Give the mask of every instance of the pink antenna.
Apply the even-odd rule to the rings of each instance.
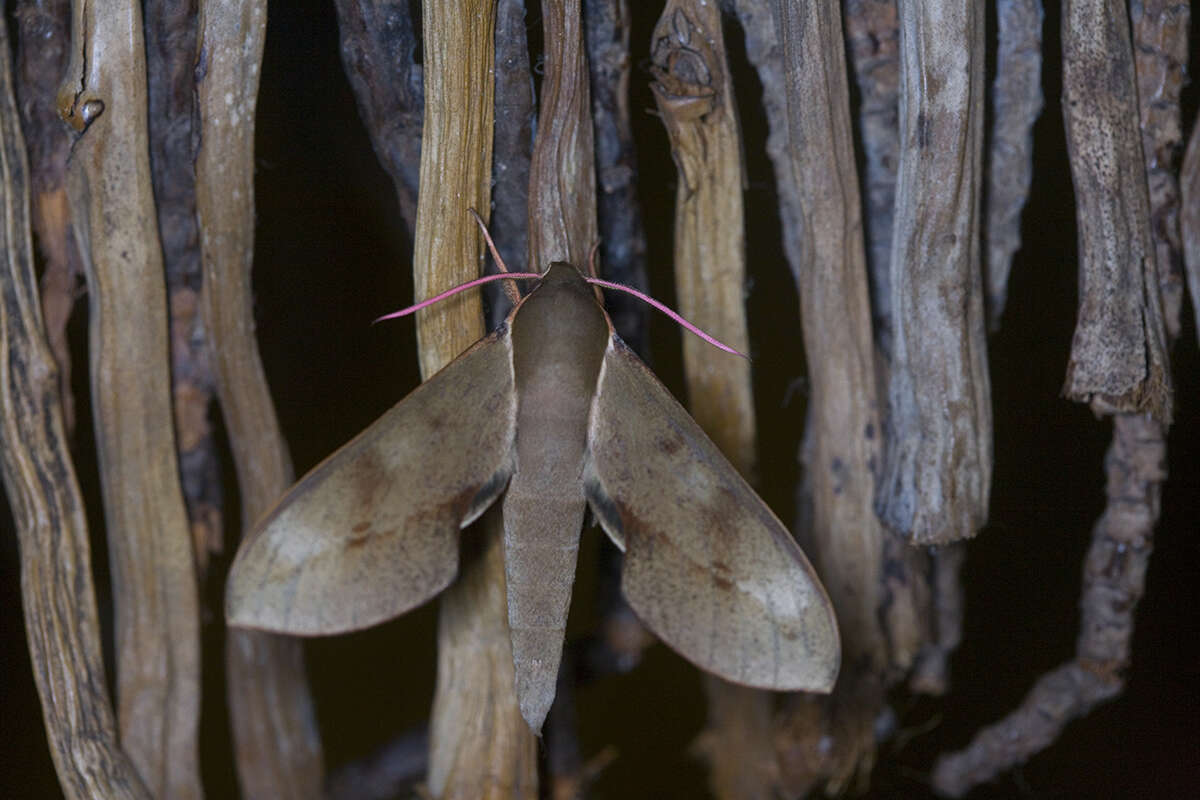
[[[705,341],[721,350],[749,360],[748,356],[725,344],[687,320],[669,307],[635,288],[593,277],[584,278],[590,284],[631,294],[665,314],[678,324]],[[461,292],[483,284],[501,280],[532,280],[541,279],[543,275],[536,273],[512,273],[507,271],[497,274],[484,276],[449,289],[430,298],[395,312],[377,318],[374,323],[410,315],[421,309],[432,305]]]
[[[423,308],[427,307],[461,292],[483,284],[500,280],[510,280],[540,279],[543,275],[536,273],[515,273],[505,272],[500,274],[489,275],[464,283],[440,293],[428,299],[397,311],[380,317],[374,320],[375,323],[386,320],[410,315]]]
[[[626,292],[640,299],[668,316],[677,323],[710,344],[722,350],[749,360],[748,356],[725,344],[707,333],[665,305],[646,294],[632,287],[592,277],[585,278],[589,283],[611,289]]]

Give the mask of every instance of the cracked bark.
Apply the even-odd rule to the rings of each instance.
[[[979,259],[979,198],[981,182],[984,6],[977,0],[949,0],[901,7],[901,58],[900,155],[890,271],[894,348],[888,387],[884,458],[875,507],[884,524],[914,544],[940,544],[974,536],[986,520],[991,478],[992,446],[990,393],[983,312],[983,290]]]
[[[1063,110],[1076,198],[1079,247],[1079,295],[1078,314],[1063,393],[1073,400],[1089,403],[1096,414],[1148,413],[1166,424],[1171,420],[1171,384],[1153,240],[1141,135],[1137,127],[1137,96],[1131,40],[1125,3],[1120,0],[1066,0],[1063,15]]]
[[[848,78],[843,61],[841,20],[834,3],[817,3],[803,17],[776,10],[786,88],[786,150],[778,156],[777,166],[802,199],[789,222],[798,229],[799,250],[789,254],[800,295],[803,332],[812,388],[802,458],[804,473],[801,538],[817,564],[837,609],[844,650],[842,674],[830,698],[792,696],[783,719],[786,788],[791,792],[804,792],[821,783],[827,792],[838,792],[867,779],[875,758],[875,720],[884,707],[886,685],[907,670],[925,639],[924,553],[909,547],[882,527],[874,512],[875,477],[881,442],[865,250],[860,236],[861,214],[851,135]]]

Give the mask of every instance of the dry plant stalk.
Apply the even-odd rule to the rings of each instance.
[[[992,127],[988,168],[986,242],[987,315],[990,330],[998,330],[1004,309],[1013,254],[1020,248],[1021,213],[1028,196],[1032,175],[1033,127],[1043,108],[1041,89],[1041,54],[1043,11],[1041,0],[999,0],[996,5],[998,48],[992,98]]]
[[[749,343],[744,303],[745,265],[742,194],[744,186],[740,133],[721,29],[720,13],[715,4],[690,0],[668,0],[652,36],[653,78],[651,87],[669,139],[679,176],[675,215],[675,278],[680,314],[740,352],[749,352]],[[684,336],[683,349],[690,412],[743,476],[751,477],[755,466],[755,419],[748,360],[715,358],[711,346],[695,336]]]
[[[863,220],[867,240],[866,251],[870,291],[873,335],[880,352],[880,369],[890,363],[892,348],[892,318],[889,269],[895,209],[896,172],[899,159],[899,24],[895,0],[846,0],[844,7],[846,41],[861,99],[858,107],[859,133],[865,158],[863,185],[866,214]]]
[[[966,555],[966,542],[958,542],[931,548],[928,554],[929,591],[927,628],[927,640],[918,654],[909,678],[909,689],[914,692],[933,695],[943,695],[950,687],[949,659],[961,642],[965,600],[960,575]]]
[[[200,4],[196,96],[201,145],[195,159],[196,197],[203,275],[203,313],[211,343],[217,388],[238,478],[244,532],[268,510],[294,479],[291,461],[280,432],[255,339],[251,274],[254,236],[254,143],[255,109],[267,11],[261,0],[206,0]],[[313,798],[320,797],[323,761],[299,640],[241,629],[228,629],[226,651],[227,694],[241,791],[245,798]]]
[[[1150,226],[1153,237],[1162,307],[1169,341],[1174,341],[1179,335],[1178,324],[1184,291],[1184,272],[1179,221],[1180,191],[1176,168],[1183,137],[1180,115],[1180,93],[1186,81],[1190,8],[1188,3],[1175,0],[1131,0],[1129,9],[1133,40],[1139,114],[1150,206]]]
[[[524,0],[498,0],[496,14],[495,51],[495,137],[492,166],[493,181],[490,229],[498,251],[510,269],[517,270],[525,266],[531,270],[538,269],[536,265],[523,265],[528,253],[528,212],[529,178],[536,118],[533,78],[530,68]],[[506,317],[512,306],[501,286],[488,287],[489,329],[495,329]]]
[[[775,16],[783,66],[786,148],[772,153],[777,170],[799,200],[787,219],[800,246],[788,253],[798,287],[811,392],[802,459],[805,468],[800,531],[837,609],[844,650],[839,682],[830,698],[791,697],[778,740],[787,791],[800,794],[823,782],[827,792],[845,791],[857,779],[864,782],[874,762],[876,719],[882,709],[887,682],[907,671],[925,640],[925,555],[884,530],[874,512],[875,472],[881,449],[866,258],[860,233],[862,222],[852,139],[849,87],[844,59],[842,24],[835,2],[811,3],[802,14],[785,13],[779,5]]]
[[[504,565],[499,518],[493,513],[486,516],[478,553],[463,552],[458,580],[444,592],[438,628],[438,673],[431,725],[429,788],[434,797],[457,798],[537,797],[536,742],[519,711],[515,691],[511,644],[508,632]],[[489,203],[493,125],[493,2],[428,0],[423,4],[426,114],[423,129],[414,261],[414,293],[422,298],[478,276],[481,241],[466,208],[472,207],[485,214]],[[469,293],[418,313],[419,358],[423,376],[430,376],[483,335],[483,318],[478,295]]]
[[[415,231],[424,98],[422,66],[416,62],[416,49],[421,46],[410,15],[411,0],[336,0],[343,68],[356,97],[360,116],[367,130],[376,154],[393,182],[402,216],[409,232]]]
[[[1187,276],[1188,287],[1191,296],[1194,319],[1200,320],[1200,125],[1196,125],[1192,132],[1180,173],[1181,205],[1180,220],[1183,255]],[[1198,341],[1200,341],[1200,324],[1198,324]]]
[[[631,69],[629,42],[632,21],[628,0],[589,0],[584,7],[595,141],[596,174],[599,184],[597,207],[600,236],[600,263],[606,279],[643,289],[647,288],[646,241],[637,194],[637,167],[629,104],[629,85]],[[607,309],[620,336],[636,352],[644,356],[646,340],[646,304],[622,293],[611,293],[606,298]]]
[[[876,346],[875,366],[879,396],[886,396],[893,353],[893,317],[890,270],[899,146],[899,23],[895,0],[849,0],[844,7],[846,36],[861,100],[858,105],[858,131],[865,157],[864,192],[866,251],[873,333]],[[961,554],[944,558],[945,548],[926,553],[911,548],[895,535],[882,536],[883,603],[887,616],[882,627],[891,644],[890,669],[901,672],[911,666],[910,689],[923,693],[942,693],[948,685],[947,658],[960,639],[962,590],[957,585],[957,571],[962,562]],[[913,648],[925,640],[913,663]]]
[[[1154,528],[1159,516],[1161,487],[1166,477],[1166,451],[1163,425],[1147,415],[1117,414],[1113,421],[1113,441],[1105,459],[1108,505],[1092,531],[1092,541],[1084,563],[1080,629],[1074,659],[1041,677],[1018,708],[1000,721],[979,731],[965,750],[940,757],[931,778],[936,791],[951,796],[959,796],[1010,768],[1022,763],[1054,742],[1068,723],[1088,713],[1095,706],[1120,694],[1124,685],[1123,675],[1129,664],[1136,607],[1143,592],[1145,572],[1151,554]]]
[[[18,538],[24,618],[35,682],[40,696],[46,735],[61,787],[68,800],[113,799],[146,800],[150,798],[133,765],[118,745],[114,713],[107,693],[85,512],[69,451],[56,361],[44,330],[35,277],[29,220],[30,176],[15,103],[6,20],[0,19],[0,205],[5,223],[0,231],[0,351],[6,354],[0,365],[0,464]]]
[[[1080,266],[1078,315],[1063,393],[1073,400],[1090,403],[1095,414],[1147,412],[1166,425],[1171,419],[1171,385],[1155,257],[1141,135],[1137,126],[1137,94],[1126,4],[1121,0],[1065,0],[1063,10],[1063,111],[1076,198]]]
[[[992,448],[991,415],[979,254],[979,203],[983,133],[984,4],[979,0],[945,0],[901,6],[901,45],[900,156],[890,271],[894,350],[888,389],[884,464],[875,505],[883,523],[915,544],[940,544],[975,535],[986,518],[991,477]]]
[[[41,300],[47,338],[58,366],[66,434],[70,438],[75,426],[74,396],[70,389],[72,366],[66,328],[77,298],[83,270],[73,233],[66,184],[66,165],[72,139],[58,116],[55,99],[58,82],[65,69],[70,37],[69,23],[70,3],[66,0],[21,0],[16,6],[18,37],[16,82],[21,100],[19,108],[29,154],[32,220],[38,251],[42,257]]]
[[[148,156],[146,75],[140,6],[132,1],[105,5],[77,2],[74,8],[71,62],[57,97],[61,116],[79,133],[69,166],[70,196],[89,284],[91,371],[95,426],[114,590],[118,715],[121,743],[153,795],[177,798],[201,798],[197,745],[200,690],[199,614],[195,567],[186,512],[178,480],[171,402],[165,291]]]
[[[669,139],[678,174],[674,234],[675,283],[680,311],[686,318],[739,351],[750,352],[744,299],[745,274],[742,143],[717,4],[698,0],[668,0],[653,32],[651,49],[654,96]],[[771,695],[706,675],[704,681],[708,703],[708,721],[695,746],[710,767],[709,785],[717,798],[768,798],[779,780],[771,742]],[[749,361],[713,355],[711,346],[694,336],[685,336],[682,343],[689,412],[742,475],[752,482],[756,466],[755,417]]]
[[[545,50],[545,75],[542,86],[539,126],[530,169],[529,218],[529,268],[538,272],[554,261],[567,261],[585,270],[590,247],[597,241],[596,202],[593,136],[588,72],[580,0],[542,0]]]

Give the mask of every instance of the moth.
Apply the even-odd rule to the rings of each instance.
[[[502,496],[508,616],[520,711],[532,730],[539,732],[553,697],[586,507],[625,556],[620,586],[631,607],[650,631],[694,664],[731,682],[774,690],[830,691],[839,668],[840,644],[833,609],[817,575],[787,530],[671,394],[619,338],[588,280],[571,264],[554,262],[498,329],[472,346],[300,480],[242,543],[228,579],[226,613],[230,625],[301,635],[337,634],[381,623],[426,602],[449,584],[458,572],[458,532]]]

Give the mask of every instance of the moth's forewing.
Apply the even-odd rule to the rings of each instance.
[[[243,543],[231,570],[226,595],[226,617],[231,625],[302,635],[332,634],[364,628],[392,618],[428,600],[451,582],[457,571],[459,529],[480,514],[503,490],[512,471],[516,405],[507,328],[486,338],[445,367],[298,482]]]

